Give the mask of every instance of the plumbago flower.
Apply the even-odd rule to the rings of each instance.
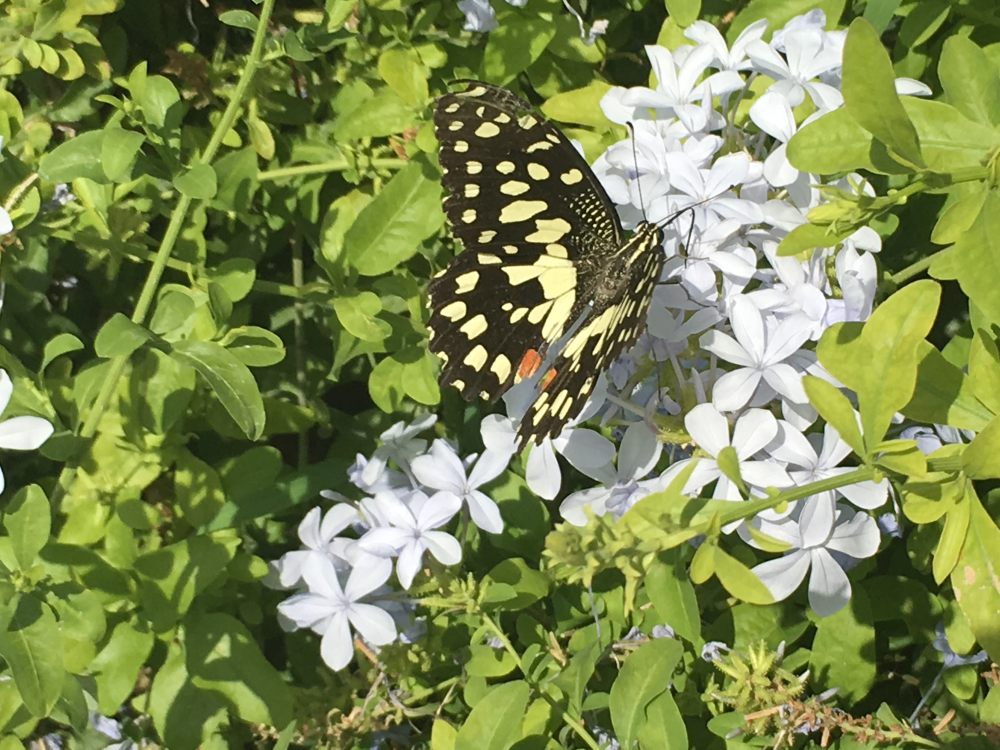
[[[0,448],[21,451],[37,449],[50,437],[54,429],[51,423],[41,417],[25,415],[6,419],[0,422]],[[13,384],[7,372],[0,369],[0,415],[6,410],[13,394]],[[5,488],[5,477],[0,469],[0,493]]]

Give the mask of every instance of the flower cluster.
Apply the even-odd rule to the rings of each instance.
[[[317,507],[308,512],[298,528],[302,549],[289,552],[273,564],[268,582],[272,587],[300,590],[278,606],[283,625],[289,629],[308,628],[321,635],[321,656],[333,670],[347,666],[354,652],[352,629],[374,648],[400,639],[413,640],[421,626],[411,627],[406,598],[387,585],[395,565],[396,580],[403,589],[409,589],[424,566],[425,552],[443,565],[454,565],[461,560],[462,549],[454,535],[440,530],[463,509],[473,524],[490,533],[501,533],[503,524],[497,504],[478,488],[504,472],[514,452],[487,450],[463,461],[449,442],[439,439],[429,443],[419,435],[434,425],[436,416],[426,415],[407,425],[401,421],[381,434],[381,445],[368,460],[360,454],[348,473],[350,481],[366,496],[355,504],[336,492],[324,491],[323,496],[335,502],[325,514]]]

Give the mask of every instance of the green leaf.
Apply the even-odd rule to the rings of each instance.
[[[193,340],[182,340],[173,343],[171,355],[180,362],[191,366],[205,378],[220,401],[237,424],[250,439],[257,439],[263,432],[265,417],[263,402],[255,380],[247,367],[223,347],[215,343]]]
[[[793,166],[797,169],[818,174],[832,174],[836,172],[846,172],[853,169],[874,169],[869,153],[872,146],[872,136],[866,129],[857,124],[846,109],[841,108],[832,111],[801,127],[792,137],[785,152]]]
[[[495,566],[487,575],[484,584],[506,584],[510,586],[514,596],[502,602],[502,607],[506,612],[525,608],[545,597],[548,593],[551,582],[549,576],[532,568],[521,558],[508,558]]]
[[[415,401],[425,405],[432,406],[440,403],[440,389],[437,379],[439,358],[428,350],[420,347],[409,347],[393,354],[392,357],[402,365],[401,383],[405,394]]]
[[[507,19],[497,28],[490,32],[484,53],[482,67],[483,79],[502,85],[506,84],[540,57],[555,35],[556,27],[552,21],[522,16]]]
[[[233,304],[231,300],[223,287],[211,280],[207,285],[208,301],[208,306],[213,320],[217,328],[224,328],[228,322],[233,312]]]
[[[826,16],[828,29],[834,29],[844,10],[846,0],[751,0],[739,12],[726,33],[727,40],[731,45],[740,33],[750,24],[757,20],[765,19],[769,21],[768,30],[781,29],[792,18],[814,9],[822,9]]]
[[[279,336],[268,330],[257,326],[243,326],[230,329],[221,343],[243,363],[249,367],[261,367],[273,365],[284,359],[285,353],[284,345]]]
[[[866,5],[863,17],[870,23],[877,33],[882,34],[892,19],[902,0],[870,0]]]
[[[976,123],[968,119],[955,107],[938,101],[926,100],[916,97],[907,97],[902,100],[903,106],[918,134],[925,166],[929,170],[947,175],[960,168],[979,168],[990,150],[1000,141],[1000,134],[991,127]]]
[[[320,242],[321,260],[326,262],[324,266],[328,273],[336,273],[331,270],[332,265],[340,263],[345,248],[346,234],[357,218],[364,207],[372,200],[372,196],[356,189],[338,197],[332,202],[324,215],[320,235]]]
[[[378,60],[378,74],[409,108],[422,108],[427,101],[428,97],[427,70],[414,50],[400,47],[394,47],[382,52]]]
[[[282,677],[266,659],[246,626],[230,615],[219,613],[197,616],[185,624],[185,640],[188,670],[192,683],[205,690],[210,690],[224,696],[237,715],[249,722],[274,726],[282,726],[292,720],[292,701],[289,689]]]
[[[996,576],[1000,566],[1000,530],[977,498],[970,498],[971,510],[968,533],[957,564],[951,574],[951,581],[955,591],[955,596],[977,640],[993,661],[1000,661],[1000,579]]]
[[[839,695],[847,706],[867,696],[874,682],[876,673],[875,656],[875,630],[869,600],[863,589],[859,587],[853,589],[850,602],[835,614],[819,619],[810,657],[811,677],[815,684],[823,689],[834,686],[840,687]]]
[[[405,103],[396,92],[389,88],[381,90],[374,96],[338,118],[334,122],[334,131],[336,139],[341,142],[366,138],[381,137],[399,133],[418,122],[414,110]]]
[[[995,292],[1000,286],[1000,212],[1000,200],[995,191],[990,191],[984,201],[982,209],[970,228],[953,246],[952,259],[962,291],[978,306],[991,322],[1000,323],[1000,296]]]
[[[105,132],[100,130],[92,130],[78,135],[60,144],[42,158],[39,164],[39,171],[43,178],[54,183],[68,183],[82,177],[101,184],[107,183],[101,161],[101,156]]]
[[[548,118],[562,122],[574,123],[604,128],[611,126],[611,123],[603,113],[599,105],[601,99],[612,87],[606,82],[596,79],[584,87],[559,93],[546,100],[542,105],[540,109]]]
[[[97,688],[98,709],[105,715],[112,715],[122,704],[134,688],[137,677],[153,647],[154,637],[152,631],[138,631],[132,623],[122,622],[115,627],[108,641],[90,664],[90,673],[94,677]]]
[[[167,334],[185,325],[195,312],[195,303],[188,291],[179,291],[175,289],[165,289],[160,293],[154,313],[150,322],[150,330],[157,334]]]
[[[966,539],[970,521],[971,507],[975,501],[972,492],[966,491],[962,499],[955,503],[947,512],[943,529],[934,553],[932,570],[936,584],[940,584],[952,573],[959,558]]]
[[[223,12],[219,16],[219,21],[226,25],[237,28],[241,28],[252,32],[256,31],[258,24],[258,20],[254,15],[247,11],[241,10],[231,10]]]
[[[669,15],[679,27],[684,28],[690,25],[697,20],[701,12],[701,0],[665,0],[667,11]]]
[[[129,399],[143,427],[161,436],[186,413],[196,386],[196,376],[193,370],[158,349],[149,348],[140,351],[133,359],[133,365],[129,377]]]
[[[63,681],[66,677],[63,660],[63,645],[56,619],[51,609],[30,594],[18,595],[6,606],[3,619],[7,622],[6,628],[0,634],[0,654],[7,663],[24,704],[33,715],[40,718],[48,715],[61,695]]]
[[[1000,478],[1000,417],[994,417],[973,439],[962,453],[962,469],[969,478],[975,480]]]
[[[256,276],[256,264],[250,258],[231,258],[224,261],[216,267],[205,270],[205,276],[210,280],[223,288],[232,302],[236,302],[246,297],[253,287]]]
[[[49,502],[43,490],[38,485],[32,484],[18,490],[4,510],[3,524],[8,534],[13,553],[21,571],[26,571],[34,564],[38,554],[48,541],[51,530],[51,514]]]
[[[430,745],[430,750],[454,750],[455,745],[457,738],[457,731],[452,725],[441,719],[434,719],[431,730]]]
[[[200,164],[188,169],[173,179],[173,183],[180,193],[190,198],[202,200],[207,200],[214,197],[218,188],[218,178],[212,166],[207,164]]]
[[[916,129],[910,120],[895,90],[895,75],[890,58],[877,34],[867,21],[858,17],[851,23],[844,46],[841,90],[843,94],[845,107],[854,121],[912,165],[923,166],[920,141]]]
[[[834,376],[857,393],[866,450],[870,451],[883,437],[894,414],[909,402],[914,392],[922,342],[934,323],[940,297],[940,287],[936,282],[925,280],[913,283],[894,294],[876,309],[865,324],[835,324],[825,331],[817,347],[818,359]]]
[[[599,642],[595,640],[578,650],[570,659],[569,663],[556,678],[552,681],[566,696],[571,715],[579,715],[583,698],[589,681],[594,672],[597,660],[601,651]]]
[[[172,82],[164,76],[154,75],[146,78],[145,85],[142,93],[138,98],[138,103],[147,122],[156,127],[162,127],[166,124],[168,115],[173,107],[180,103],[180,97]]]
[[[108,358],[119,356],[129,356],[145,343],[153,339],[151,332],[143,327],[133,322],[122,313],[114,313],[101,328],[95,340],[95,351],[99,357]]]
[[[402,405],[405,392],[403,384],[403,366],[394,357],[384,357],[378,363],[369,376],[368,386],[369,394],[377,407],[387,414],[395,411]]]
[[[714,550],[714,571],[720,582],[729,593],[748,603],[762,605],[774,603],[774,597],[760,579],[744,564],[716,546]]]
[[[39,369],[39,374],[43,374],[49,364],[59,357],[65,354],[83,349],[84,345],[79,338],[72,334],[66,333],[59,333],[52,338],[44,347],[43,357],[41,365]]]
[[[520,723],[525,713],[529,695],[529,687],[526,682],[519,680],[502,684],[491,688],[481,701],[473,708],[457,735],[454,745],[455,750],[507,750],[520,736]]]
[[[120,127],[107,127],[104,131],[104,137],[101,146],[101,166],[107,179],[112,181],[126,177],[126,172],[131,165],[145,141],[145,136],[138,132],[125,130]]]
[[[172,750],[195,750],[200,747],[215,728],[228,717],[228,706],[222,695],[211,690],[203,690],[193,683],[187,668],[185,647],[182,642],[174,641],[169,644],[166,659],[154,676],[148,695],[147,710],[164,745]]]
[[[688,735],[682,716],[670,691],[666,690],[652,700],[646,708],[646,721],[638,734],[640,747],[644,750],[688,750]]]
[[[938,75],[948,102],[970,120],[986,126],[995,127],[1000,124],[1000,72],[979,46],[966,37],[955,34],[946,39],[942,47],[938,69]]]
[[[378,313],[382,311],[382,301],[377,295],[369,291],[351,290],[351,293],[333,299],[333,307],[342,326],[350,333],[363,341],[380,342],[387,338],[392,332],[392,328],[388,322],[377,317]]]
[[[183,516],[193,527],[198,528],[210,522],[216,515],[226,500],[221,480],[215,470],[209,465],[195,456],[189,450],[181,450],[177,456],[174,475],[176,502]]]
[[[963,429],[982,430],[995,415],[976,397],[973,382],[957,367],[947,361],[941,353],[928,342],[922,341],[917,346],[917,376],[912,397],[900,410],[905,415],[915,420],[930,423],[946,424]]]
[[[144,554],[136,559],[134,568],[139,578],[139,600],[155,629],[160,632],[172,626],[186,613],[197,594],[204,590],[223,574],[226,566],[232,558],[234,550],[205,536],[195,536]]]
[[[646,708],[654,698],[667,690],[673,672],[683,653],[683,647],[679,641],[667,638],[660,638],[644,643],[627,658],[611,688],[609,710],[615,734],[622,747],[631,747],[646,722]]]
[[[501,677],[510,673],[518,667],[517,661],[503,648],[495,649],[491,646],[486,644],[473,644],[470,648],[470,657],[465,664],[466,671],[469,675],[487,678]]]
[[[345,236],[346,257],[362,276],[375,276],[388,272],[413,255],[422,240],[438,231],[444,220],[440,202],[441,190],[439,183],[426,177],[422,164],[414,161],[398,172],[369,204],[365,206]]]
[[[701,643],[701,618],[696,593],[683,567],[680,554],[675,551],[660,554],[660,559],[648,568],[643,582],[648,596],[658,614],[680,636],[697,645]]]
[[[827,423],[836,429],[838,433],[857,455],[864,455],[864,446],[853,407],[845,395],[836,387],[822,379],[811,375],[805,375],[802,384],[810,402]]]
[[[961,197],[945,209],[941,214],[931,233],[931,241],[936,244],[945,245],[954,243],[970,228],[982,209],[983,203],[989,191],[983,183],[976,190]],[[943,277],[934,275],[936,279]]]

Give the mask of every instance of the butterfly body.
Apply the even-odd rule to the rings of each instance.
[[[587,163],[565,136],[510,90],[471,80],[466,89],[439,97],[434,117],[445,187],[450,191],[443,204],[454,234],[466,247],[429,283],[431,347],[444,361],[440,382],[455,385],[468,400],[478,395],[494,402],[514,383],[536,372],[552,345],[570,334],[542,379],[543,388],[522,420],[518,435],[521,444],[554,436],[581,411],[600,374],[635,341],[643,327],[652,292],[663,266],[662,231],[646,221],[626,240],[613,205]]]

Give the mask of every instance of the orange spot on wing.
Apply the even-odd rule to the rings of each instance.
[[[528,349],[524,354],[519,364],[516,377],[516,381],[533,376],[541,365],[543,360],[541,354],[535,349]]]
[[[542,379],[541,384],[541,389],[544,390],[552,381],[555,377],[558,372],[554,369],[550,369],[545,375]]]

